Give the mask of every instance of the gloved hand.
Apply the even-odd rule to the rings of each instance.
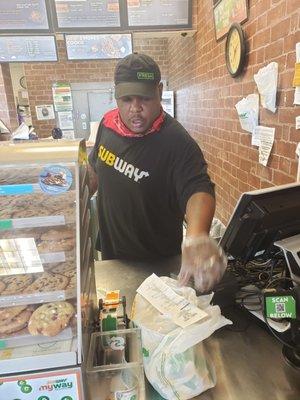
[[[222,248],[218,246],[215,240],[204,234],[192,237],[185,237],[182,243],[182,260],[181,269],[178,278],[180,286],[185,286],[192,276],[194,279],[195,288],[202,293],[207,292],[210,290],[219,282],[223,275],[227,266],[227,259]]]

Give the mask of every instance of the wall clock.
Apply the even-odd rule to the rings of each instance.
[[[245,64],[246,46],[246,41],[245,36],[240,24],[236,23],[233,23],[228,31],[225,48],[226,65],[229,72],[232,77],[238,76],[242,71]]]
[[[24,76],[22,76],[19,81],[20,85],[23,89],[27,89],[26,81],[26,77]]]

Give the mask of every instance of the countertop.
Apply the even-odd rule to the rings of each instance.
[[[217,331],[205,341],[205,346],[216,368],[217,382],[215,387],[194,398],[201,400],[296,400],[300,400],[300,372],[289,366],[285,361],[281,353],[282,346],[264,327],[246,312],[235,306],[224,309],[224,314],[233,321],[233,325],[225,327]],[[120,289],[122,295],[126,295],[128,315],[135,295],[135,291],[145,278],[153,272],[160,276],[169,276],[170,272],[177,272],[180,264],[180,259],[176,257],[160,261],[145,263],[114,260],[96,262],[95,266],[96,286],[107,290]],[[149,385],[147,389],[146,400],[161,399]]]

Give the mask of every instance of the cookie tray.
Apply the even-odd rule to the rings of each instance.
[[[1,349],[18,347],[30,345],[40,345],[45,344],[43,345],[54,343],[60,341],[66,340],[70,340],[70,346],[71,344],[71,340],[73,336],[72,327],[68,327],[62,331],[57,335],[53,337],[48,337],[41,335],[33,336],[28,333],[24,332],[24,334],[20,335],[13,336],[13,332],[10,337],[6,338],[0,338]]]
[[[16,295],[4,296],[0,296],[0,308],[21,305],[26,305],[46,303],[49,302],[62,301],[76,297],[76,288],[71,288],[73,289],[60,290],[48,292],[39,292],[27,294],[24,293]]]

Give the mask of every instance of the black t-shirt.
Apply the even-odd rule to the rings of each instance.
[[[143,260],[177,255],[181,253],[182,232],[182,225],[187,202],[191,195],[197,192],[206,192],[214,196],[214,186],[207,173],[207,166],[199,147],[182,126],[173,118],[167,114],[159,132],[152,133],[142,137],[125,137],[104,126],[102,121],[99,128],[95,145],[89,157],[89,161],[98,176],[98,202],[100,247],[102,254],[102,259],[120,259]]]

